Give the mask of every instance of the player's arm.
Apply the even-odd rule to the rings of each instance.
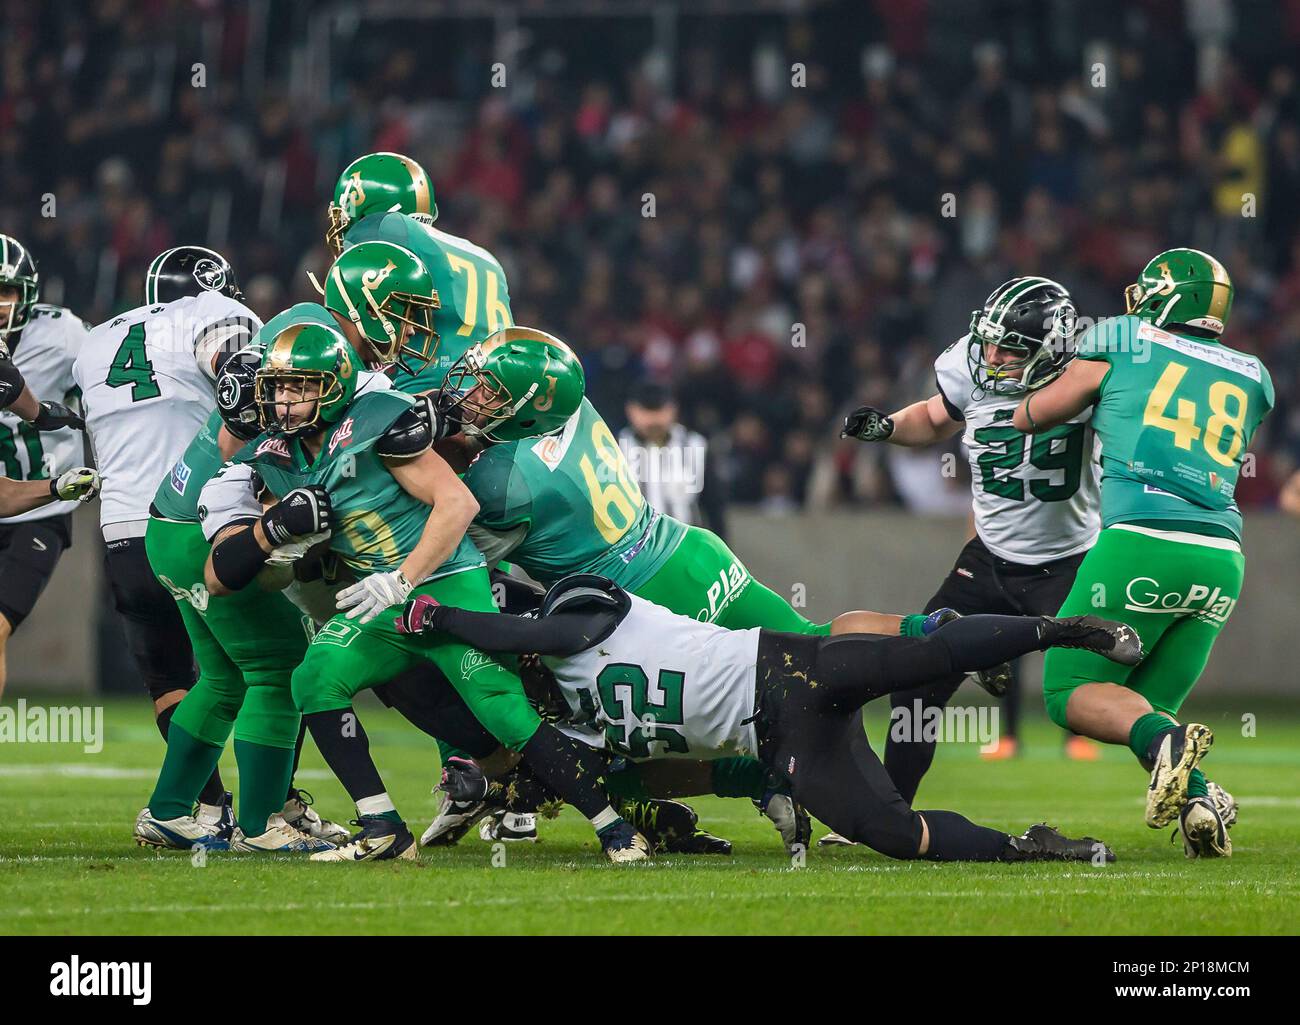
[[[952,407],[941,393],[936,393],[925,400],[919,401],[888,415],[870,406],[860,407],[845,419],[841,437],[854,437],[864,441],[885,441],[908,447],[923,447],[942,441],[958,433],[964,422],[959,411]]]
[[[205,584],[212,595],[226,595],[247,587],[263,569],[276,548],[326,533],[331,529],[332,516],[329,495],[323,487],[314,485],[293,490],[263,513],[259,518],[229,525],[218,530],[204,567]]]
[[[80,467],[63,472],[57,479],[24,481],[0,477],[0,517],[15,516],[43,506],[56,500],[87,502],[99,492],[102,478],[93,468]]]
[[[1070,421],[1096,402],[1100,394],[1101,385],[1111,366],[1106,361],[1091,359],[1074,359],[1059,377],[1039,390],[1029,393],[1014,412],[1012,424],[1023,433],[1035,433]]]
[[[465,610],[442,605],[428,595],[419,595],[407,601],[395,622],[399,632],[413,634],[439,631],[448,633],[470,646],[489,653],[567,656],[584,650],[612,631],[618,622],[618,614],[610,610],[590,612],[563,612],[539,618],[514,616]]]
[[[0,358],[0,409],[7,409],[41,431],[51,431],[66,427],[84,431],[84,421],[77,413],[60,403],[49,401],[40,401],[30,389],[17,366],[9,358]]]

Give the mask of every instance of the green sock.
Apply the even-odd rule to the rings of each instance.
[[[1143,715],[1136,720],[1130,730],[1129,743],[1130,748],[1141,763],[1150,769],[1150,748],[1157,735],[1175,725],[1171,719],[1161,713],[1151,712]]]
[[[711,774],[713,793],[721,797],[746,797],[756,800],[761,800],[769,786],[769,774],[765,765],[754,758],[738,756],[711,761]]]
[[[1194,768],[1189,774],[1187,790],[1188,798],[1208,796],[1208,780],[1199,768]]]
[[[191,814],[195,800],[220,760],[222,748],[199,740],[189,733],[173,719],[168,728],[167,749],[160,775],[148,804],[151,813],[156,819],[167,820]]]
[[[924,637],[923,626],[928,617],[924,614],[912,614],[903,616],[898,635],[905,637]]]
[[[242,740],[237,737],[234,742],[234,751],[239,771],[238,823],[248,837],[258,836],[267,830],[267,818],[282,811],[292,772],[294,749],[269,746]]]
[[[645,788],[640,765],[623,759],[624,767],[615,772],[607,772],[604,777],[606,791],[615,807],[624,801],[646,800],[649,796]]]
[[[395,809],[378,813],[373,816],[387,821],[397,823],[401,823],[404,821],[397,811]]]

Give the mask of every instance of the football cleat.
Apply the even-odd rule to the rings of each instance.
[[[1022,836],[1010,838],[999,860],[1008,862],[1029,861],[1093,861],[1097,854],[1102,854],[1106,862],[1115,862],[1115,855],[1104,843],[1089,837],[1074,839],[1066,837],[1053,827],[1041,823],[1031,826]]]
[[[138,815],[134,825],[134,834],[137,845],[166,849],[188,850],[198,846],[214,851],[223,851],[230,848],[230,840],[217,835],[213,826],[200,823],[194,816],[188,815],[166,820],[156,819],[146,807]]]
[[[1146,823],[1152,828],[1162,828],[1178,816],[1187,799],[1187,787],[1190,773],[1199,763],[1213,744],[1213,731],[1203,724],[1189,723],[1169,732],[1162,739],[1152,772],[1146,800]]]
[[[487,799],[470,802],[458,802],[442,791],[442,798],[438,813],[420,838],[420,845],[425,847],[454,846],[485,816],[500,808],[501,796],[490,789]]]
[[[821,837],[817,842],[817,847],[844,846],[857,846],[856,842],[852,841],[840,834],[832,831]]]
[[[231,851],[244,852],[294,854],[310,854],[335,849],[335,844],[293,827],[277,815],[268,820],[266,831],[257,836],[249,837],[241,833],[231,844]]]
[[[646,839],[654,853],[731,855],[732,846],[731,842],[698,829],[698,816],[690,806],[682,802],[663,799],[624,801],[618,810]]]
[[[221,805],[213,805],[198,803],[193,816],[199,824],[209,828],[217,838],[228,842],[232,840],[236,826],[233,804],[233,793],[225,791]]]
[[[1039,635],[1050,639],[1050,644],[1055,647],[1076,648],[1093,652],[1119,664],[1131,666],[1138,664],[1143,656],[1141,640],[1135,629],[1126,624],[1089,615],[1063,618],[1043,617],[1047,626],[1047,633]]]
[[[343,825],[322,818],[312,807],[314,800],[311,794],[303,790],[291,787],[282,814],[283,819],[288,826],[311,837],[329,842],[331,846],[346,842],[350,836],[349,832]]]
[[[651,859],[651,849],[644,836],[625,820],[621,820],[597,834],[603,851],[610,861],[616,864],[631,863]]]
[[[754,802],[759,812],[771,821],[779,833],[787,853],[794,854],[796,846],[806,853],[811,841],[811,820],[805,810],[788,794],[772,789],[766,793],[761,801]]]
[[[1010,663],[1005,662],[996,666],[978,671],[972,674],[979,686],[992,696],[1001,697],[1006,694],[1013,680],[1013,670]],[[952,608],[941,608],[928,615],[922,629],[924,635],[928,636],[937,629],[960,618],[961,614]]]
[[[320,862],[354,862],[393,860],[416,860],[418,855],[415,839],[404,822],[395,822],[377,815],[364,815],[353,821],[360,829],[348,842],[335,848],[311,854],[310,860]]]
[[[1185,855],[1190,859],[1231,856],[1232,846],[1226,823],[1215,804],[1209,797],[1199,796],[1188,799],[1179,814],[1178,830],[1182,837]]]
[[[509,842],[524,841],[535,842],[539,839],[535,813],[514,813],[502,810],[494,811],[480,822],[479,829],[480,838],[486,842],[504,841]]]
[[[1238,803],[1235,798],[1220,785],[1212,781],[1207,781],[1208,796],[1214,805],[1222,820],[1225,827],[1231,829],[1236,823],[1238,815]]]

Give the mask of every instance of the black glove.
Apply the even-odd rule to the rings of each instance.
[[[473,761],[455,756],[451,756],[443,767],[442,780],[437,788],[447,793],[452,800],[458,803],[470,803],[482,800],[488,792],[488,782],[481,768]]]
[[[316,484],[292,490],[278,503],[263,514],[260,521],[267,538],[274,547],[314,534],[329,530],[331,525],[332,511],[329,495],[324,487]]]
[[[438,392],[424,394],[423,401],[416,406],[418,415],[429,427],[431,439],[434,443],[460,432],[462,426],[459,414],[459,409],[454,407],[455,397]]]
[[[845,418],[840,437],[853,437],[863,441],[873,442],[887,440],[894,432],[894,425],[891,417],[881,411],[869,406],[862,406]]]
[[[84,431],[85,425],[83,418],[65,405],[50,401],[44,401],[39,404],[39,413],[31,425],[39,431],[51,431],[66,427],[70,427],[76,430]]]

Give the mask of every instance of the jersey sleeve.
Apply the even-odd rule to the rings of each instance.
[[[74,366],[90,326],[67,310],[63,310],[61,338],[63,358],[59,368],[58,386],[66,402],[79,398],[80,392],[74,374]]]
[[[1115,356],[1125,351],[1126,346],[1124,339],[1129,337],[1131,345],[1133,334],[1129,318],[1114,317],[1099,321],[1086,331],[1075,343],[1076,358],[1114,363]]]
[[[222,530],[234,524],[258,519],[262,514],[262,505],[256,494],[259,489],[256,472],[249,464],[225,463],[203,487],[199,495],[198,515],[205,539],[211,543]]]
[[[220,352],[228,356],[250,344],[263,325],[255,313],[242,303],[220,293],[208,292],[198,297],[197,314],[199,321],[193,338],[195,357],[200,368],[209,379],[215,380],[212,358]]]
[[[512,454],[506,447],[489,448],[474,461],[464,475],[464,482],[480,506],[480,510],[474,521],[477,526],[496,532],[505,532],[532,522],[532,495],[526,481],[517,470]]]
[[[940,354],[934,365],[937,390],[950,417],[955,421],[960,422],[966,420],[966,407],[972,392],[973,385],[967,360],[967,345],[969,336],[964,336]]]

